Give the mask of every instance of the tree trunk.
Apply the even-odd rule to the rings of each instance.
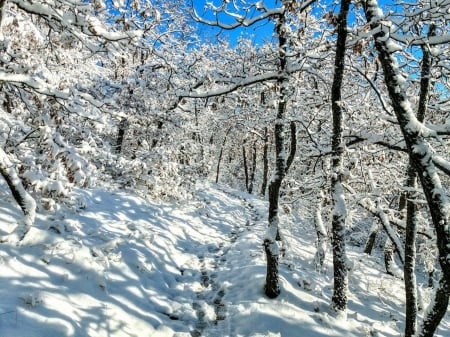
[[[220,167],[223,156],[223,150],[225,146],[228,135],[231,130],[231,126],[226,132],[220,149],[219,154],[218,160],[216,168],[216,174],[215,183],[217,184],[219,180],[220,171]]]
[[[408,191],[407,206],[405,249],[404,277],[405,289],[405,297],[406,301],[405,308],[405,337],[411,337],[415,336],[417,328],[417,287],[415,273],[416,247],[417,227],[417,207],[414,200],[416,195]],[[408,189],[416,189],[416,173],[413,167],[409,165],[408,170],[408,176],[407,185]]]
[[[124,137],[127,126],[127,121],[126,119],[122,119],[119,124],[119,128],[118,133],[116,144],[116,149],[115,153],[118,154],[120,154],[122,150],[123,140],[124,142]]]
[[[403,279],[403,276],[394,259],[394,252],[395,246],[389,237],[387,237],[384,248],[384,260],[386,272],[387,274]]]
[[[376,239],[377,236],[381,228],[380,224],[379,223],[376,219],[373,219],[373,224],[368,238],[365,246],[364,253],[370,255],[373,249]]]
[[[327,234],[322,218],[322,206],[324,202],[324,196],[322,192],[320,192],[317,202],[314,218],[314,223],[317,236],[317,250],[315,254],[315,258],[314,258],[316,270],[320,270],[323,266],[324,261],[326,256],[326,244]]]
[[[277,82],[279,89],[279,97],[277,113],[274,129],[275,143],[275,172],[269,186],[269,205],[268,228],[264,244],[267,262],[265,293],[269,298],[276,298],[280,293],[279,276],[278,267],[279,251],[276,239],[279,235],[279,202],[280,190],[282,182],[286,173],[286,161],[284,129],[286,105],[286,89],[288,78],[286,73],[287,67],[287,39],[285,27],[286,21],[285,12],[279,15],[275,29],[278,36],[279,50],[279,72],[283,75]]]
[[[286,165],[286,173],[287,173],[294,160],[296,151],[297,138],[296,131],[296,125],[294,121],[290,121],[290,148],[289,157],[287,158]]]
[[[268,129],[269,128],[265,127],[264,132],[264,136],[263,157],[263,174],[262,181],[261,192],[260,192],[262,196],[265,196],[266,192],[267,185],[268,179],[268,152],[269,144]]]
[[[365,250],[364,248],[364,253],[365,253],[370,255],[372,251],[377,236],[381,228],[381,227],[378,221],[374,219],[370,234],[366,243]],[[371,171],[369,168],[368,173],[369,183],[371,188],[371,192],[376,196],[375,205],[376,203],[376,209],[379,209],[380,200],[381,200],[380,196],[378,192],[376,184],[373,178],[373,176]]]
[[[249,190],[249,172],[248,168],[247,157],[245,147],[245,141],[243,145],[242,145],[243,163],[244,172],[245,178],[245,186],[247,193]]]
[[[20,178],[17,173],[12,162],[10,160],[2,148],[0,148],[0,173],[3,177],[8,185],[15,200],[23,211],[24,215],[23,224],[19,224],[14,233],[15,238],[10,237],[12,240],[21,241],[34,223],[36,211],[36,205],[35,201],[25,189]]]
[[[337,315],[346,317],[347,305],[348,271],[345,240],[346,203],[342,183],[343,174],[342,165],[344,150],[343,135],[343,112],[341,98],[342,83],[345,64],[345,58],[347,30],[347,18],[350,2],[350,0],[341,0],[341,6],[338,19],[337,34],[337,40],[335,60],[335,69],[331,95],[332,99],[333,128],[332,145],[332,165],[331,186],[331,195],[333,203],[332,226],[332,242],[333,256],[334,278],[334,287],[331,306]]]
[[[385,82],[388,90],[392,106],[403,135],[412,164],[419,177],[427,202],[436,233],[438,258],[442,273],[435,295],[425,315],[418,334],[419,337],[432,337],[440,322],[447,311],[450,293],[450,224],[448,212],[450,204],[441,183],[436,167],[433,162],[433,151],[430,145],[425,139],[426,131],[416,119],[410,104],[398,65],[390,44],[395,43],[389,37],[389,25],[379,22],[384,18],[376,0],[364,1],[364,9],[367,20],[373,30],[378,32],[374,34],[375,44],[383,70]],[[415,152],[414,149],[421,149]]]
[[[257,160],[257,155],[256,140],[253,144],[252,153],[252,162],[251,171],[249,179],[249,184],[248,191],[250,194],[253,193],[253,189],[255,177],[256,168]]]
[[[285,102],[280,100],[278,108],[277,119],[275,126],[275,136],[276,158],[276,163],[275,174],[269,186],[269,213],[268,220],[269,226],[266,237],[264,241],[264,245],[267,259],[267,268],[265,292],[269,298],[276,298],[280,293],[278,266],[279,251],[277,241],[276,239],[279,234],[279,199],[281,184],[285,174],[284,140],[284,123],[283,118],[285,107]]]
[[[417,298],[417,287],[415,271],[416,261],[416,241],[418,225],[417,213],[418,211],[415,201],[417,194],[415,191],[417,184],[416,172],[410,160],[408,167],[407,176],[406,208],[407,212],[406,221],[405,254],[404,275],[406,303],[405,308],[405,337],[414,337],[417,331],[417,313],[418,309]],[[420,91],[417,118],[420,122],[424,121],[429,95],[431,67],[431,55],[427,46],[422,46],[423,53],[421,74]],[[434,35],[435,26],[430,25],[428,36]]]

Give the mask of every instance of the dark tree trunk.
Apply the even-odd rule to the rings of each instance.
[[[265,238],[264,245],[265,252],[267,259],[267,270],[266,275],[265,294],[270,298],[275,298],[279,295],[281,290],[279,285],[278,264],[278,252],[271,251],[276,243],[269,240]],[[275,248],[278,250],[278,247]]]
[[[245,178],[245,185],[246,191],[249,191],[249,172],[248,168],[247,157],[245,147],[245,142],[242,146],[243,161],[243,165]]]
[[[220,149],[216,169],[216,174],[215,183],[217,184],[219,180],[220,171],[220,167],[223,156],[223,152],[226,142],[228,135],[231,130],[231,126],[226,132]]]
[[[119,128],[118,133],[116,144],[116,149],[115,153],[118,154],[120,154],[122,150],[122,147],[124,139],[125,132],[127,128],[127,121],[126,119],[122,119],[119,124]]]
[[[416,249],[417,225],[417,207],[414,201],[415,197],[414,193],[408,192],[407,205],[406,229],[405,236],[405,257],[404,272],[405,294],[406,303],[405,306],[405,337],[411,337],[415,336],[417,329],[417,289],[415,271]],[[412,189],[416,188],[416,173],[413,167],[409,165],[408,172],[407,186]]]
[[[446,313],[448,308],[450,289],[450,285],[448,279],[443,275],[439,281],[435,293],[433,300],[433,304],[423,321],[418,337],[433,337],[435,332],[441,321],[443,317]]]
[[[290,121],[290,149],[289,155],[286,162],[286,173],[287,173],[294,160],[296,151],[297,140],[296,129],[296,125],[294,121]]]
[[[345,58],[347,30],[347,18],[350,2],[350,0],[341,0],[341,6],[338,18],[336,51],[335,60],[334,76],[331,95],[332,101],[333,126],[332,147],[332,162],[331,195],[334,209],[332,219],[332,242],[333,256],[334,278],[334,287],[332,299],[332,307],[337,314],[346,316],[347,301],[348,276],[345,235],[346,208],[342,183],[342,163],[344,151],[343,135],[343,111],[341,103],[341,93],[345,62]]]
[[[370,255],[372,252],[376,239],[377,236],[381,228],[381,227],[377,220],[375,220],[374,218],[372,227],[368,238],[365,246],[364,253]]]
[[[261,191],[261,195],[265,197],[268,179],[268,171],[269,167],[268,162],[268,152],[269,144],[268,129],[269,128],[265,127],[264,132],[264,136],[263,157],[263,173]]]
[[[255,177],[256,168],[257,160],[257,153],[256,142],[253,143],[252,154],[252,163],[250,176],[249,180],[249,184],[248,191],[250,194],[253,193],[253,189]]]
[[[275,175],[269,186],[269,214],[268,219],[269,225],[267,238],[265,239],[264,244],[267,260],[267,268],[265,292],[269,298],[274,298],[278,296],[280,292],[278,269],[279,250],[276,238],[279,234],[279,214],[279,200],[281,184],[285,174],[284,140],[284,122],[282,118],[285,110],[285,102],[280,100],[278,108],[277,119],[275,126],[275,134],[276,162]]]
[[[381,23],[380,9],[376,0],[364,1],[364,8],[367,20],[373,30],[380,29],[374,36],[375,44],[383,70],[386,84],[393,109],[402,132],[412,164],[420,180],[427,202],[436,233],[438,258],[442,273],[440,280],[430,307],[425,316],[418,334],[419,337],[432,337],[443,317],[447,311],[450,293],[450,223],[447,210],[450,206],[442,186],[435,166],[432,159],[433,155],[432,149],[419,128],[411,128],[410,124],[415,122],[414,114],[411,110],[408,96],[402,83],[398,83],[400,70],[388,44],[392,41],[387,35],[385,23]],[[413,151],[418,147],[422,151]]]

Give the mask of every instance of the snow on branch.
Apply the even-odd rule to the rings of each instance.
[[[279,15],[283,14],[285,10],[284,7],[277,8],[273,9],[268,9],[265,7],[257,8],[264,11],[256,16],[249,18],[246,17],[246,15],[239,15],[231,13],[228,11],[223,10],[223,12],[234,18],[235,22],[226,24],[228,23],[221,22],[217,16],[217,12],[215,9],[215,20],[208,20],[204,18],[193,9],[191,14],[193,19],[198,22],[211,26],[215,26],[227,30],[231,30],[240,27],[247,27],[251,26],[256,23],[269,18]]]
[[[277,80],[282,78],[286,75],[281,74],[278,72],[269,72],[269,73],[258,75],[252,76],[236,82],[230,85],[220,88],[197,92],[179,92],[177,97],[188,98],[205,98],[218,96],[230,93],[240,88],[252,85],[254,84],[271,80]]]
[[[390,213],[386,216],[391,226],[392,225],[401,230],[406,230],[406,225],[405,221],[395,217]],[[361,200],[357,203],[361,206],[367,211],[374,215],[378,217],[377,213],[378,209],[374,206],[370,200]],[[417,233],[429,239],[433,239],[431,235],[423,231],[418,231]]]
[[[401,152],[407,152],[407,148],[397,145],[393,144],[383,140],[379,137],[381,136],[373,135],[369,135],[365,136],[361,135],[355,135],[351,134],[351,135],[345,137],[349,138],[353,138],[347,142],[346,143],[346,147],[350,147],[353,145],[364,142],[372,144],[381,146],[391,150],[393,150]]]
[[[105,103],[98,101],[88,93],[65,91],[57,90],[46,82],[38,77],[25,74],[18,74],[8,73],[0,71],[0,83],[5,82],[9,83],[18,87],[22,87],[35,93],[51,97],[57,99],[66,110],[73,113],[78,113],[81,111],[77,106],[81,103],[80,99],[88,103],[94,107],[100,109],[105,106]],[[74,104],[69,104],[61,103],[62,101],[67,102],[73,97],[77,97],[79,100],[73,100]]]
[[[383,210],[378,206],[373,205],[370,199],[363,199],[359,201],[359,205],[374,215],[378,217],[383,227],[389,238],[394,244],[396,248],[396,251],[403,265],[405,260],[405,256],[402,244],[398,236],[391,226],[391,222],[384,210]],[[406,224],[401,227],[406,228]]]
[[[433,155],[432,158],[433,163],[435,164],[438,169],[439,169],[447,175],[450,176],[450,162],[447,160],[438,155]]]
[[[20,178],[17,173],[15,168],[8,156],[2,148],[0,148],[0,173],[7,183],[14,198],[21,208],[24,214],[23,223],[19,224],[13,233],[5,238],[2,238],[0,241],[18,241],[22,240],[34,222],[36,214],[36,202],[32,197],[25,189]]]
[[[52,96],[56,98],[66,99],[69,97],[69,93],[55,90],[49,87],[47,83],[39,78],[24,74],[18,74],[8,73],[0,71],[0,82],[7,82],[15,84],[23,85],[32,89],[36,92],[42,94],[49,96]]]
[[[111,42],[115,42],[123,40],[128,40],[142,37],[146,31],[141,29],[137,29],[124,32],[112,31],[107,30],[102,22],[97,17],[80,14],[80,10],[76,15],[58,8],[58,5],[66,5],[73,9],[88,6],[84,3],[77,3],[70,1],[50,1],[46,2],[36,1],[10,0],[9,2],[14,3],[17,7],[30,14],[38,15],[48,21],[50,26],[59,25],[61,29],[67,30],[78,38],[82,37],[78,33],[93,37],[98,37]]]
[[[282,15],[288,10],[295,8],[298,12],[302,12],[314,3],[317,0],[307,0],[300,4],[295,1],[288,2],[288,8],[284,3],[288,1],[283,1],[281,7],[273,8],[268,8],[261,0],[244,8],[239,8],[234,4],[232,9],[227,8],[228,1],[224,1],[220,6],[214,6],[213,4],[209,4],[208,10],[214,13],[214,19],[206,19],[193,8],[191,14],[192,18],[196,21],[210,26],[214,26],[226,30],[232,30],[239,27],[249,27],[259,22]],[[225,23],[218,18],[219,13],[223,13],[235,21],[231,23]],[[255,10],[257,14],[254,16]],[[252,16],[248,15],[252,12]]]

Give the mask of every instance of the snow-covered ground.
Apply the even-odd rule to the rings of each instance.
[[[7,243],[0,243],[0,337],[51,337],[74,336],[104,337],[237,336],[247,337],[278,336],[402,336],[404,303],[402,281],[385,274],[380,259],[363,255],[358,248],[349,247],[349,256],[355,265],[350,275],[349,317],[346,321],[333,318],[327,314],[332,291],[332,272],[329,255],[324,270],[316,271],[313,264],[315,248],[312,224],[300,219],[286,222],[283,230],[287,244],[287,252],[281,263],[282,294],[275,301],[264,297],[265,261],[262,244],[265,226],[267,204],[259,198],[221,187],[206,185],[198,189],[192,200],[175,204],[150,203],[130,193],[98,189],[78,192],[72,207],[39,214],[36,224],[19,246]],[[21,214],[4,187],[0,193],[0,236],[12,231]],[[450,321],[448,313],[436,336],[450,336]]]

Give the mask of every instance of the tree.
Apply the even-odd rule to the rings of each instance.
[[[378,28],[378,32],[374,34],[375,46],[378,52],[392,106],[404,138],[411,163],[418,174],[436,232],[437,244],[442,275],[430,308],[426,313],[418,336],[432,336],[447,310],[450,293],[450,262],[449,258],[450,248],[450,232],[448,208],[449,204],[433,159],[433,150],[427,139],[433,136],[433,132],[420,123],[413,112],[404,85],[405,80],[399,69],[395,54],[399,47],[390,36],[389,27],[381,23],[383,16],[376,0],[364,1],[364,9],[367,20],[373,30]],[[428,43],[432,43],[433,39],[429,38]]]
[[[346,43],[347,31],[347,18],[350,2],[350,0],[342,0],[339,15],[337,19],[337,35],[334,78],[331,93],[333,121],[332,152],[331,196],[333,202],[332,229],[333,262],[334,272],[334,289],[332,299],[332,306],[336,313],[346,315],[348,279],[348,266],[345,248],[345,237],[346,205],[342,182],[345,178],[346,173],[342,165],[344,150],[344,146],[342,137],[343,119],[343,111],[341,99],[341,91],[345,62]]]

